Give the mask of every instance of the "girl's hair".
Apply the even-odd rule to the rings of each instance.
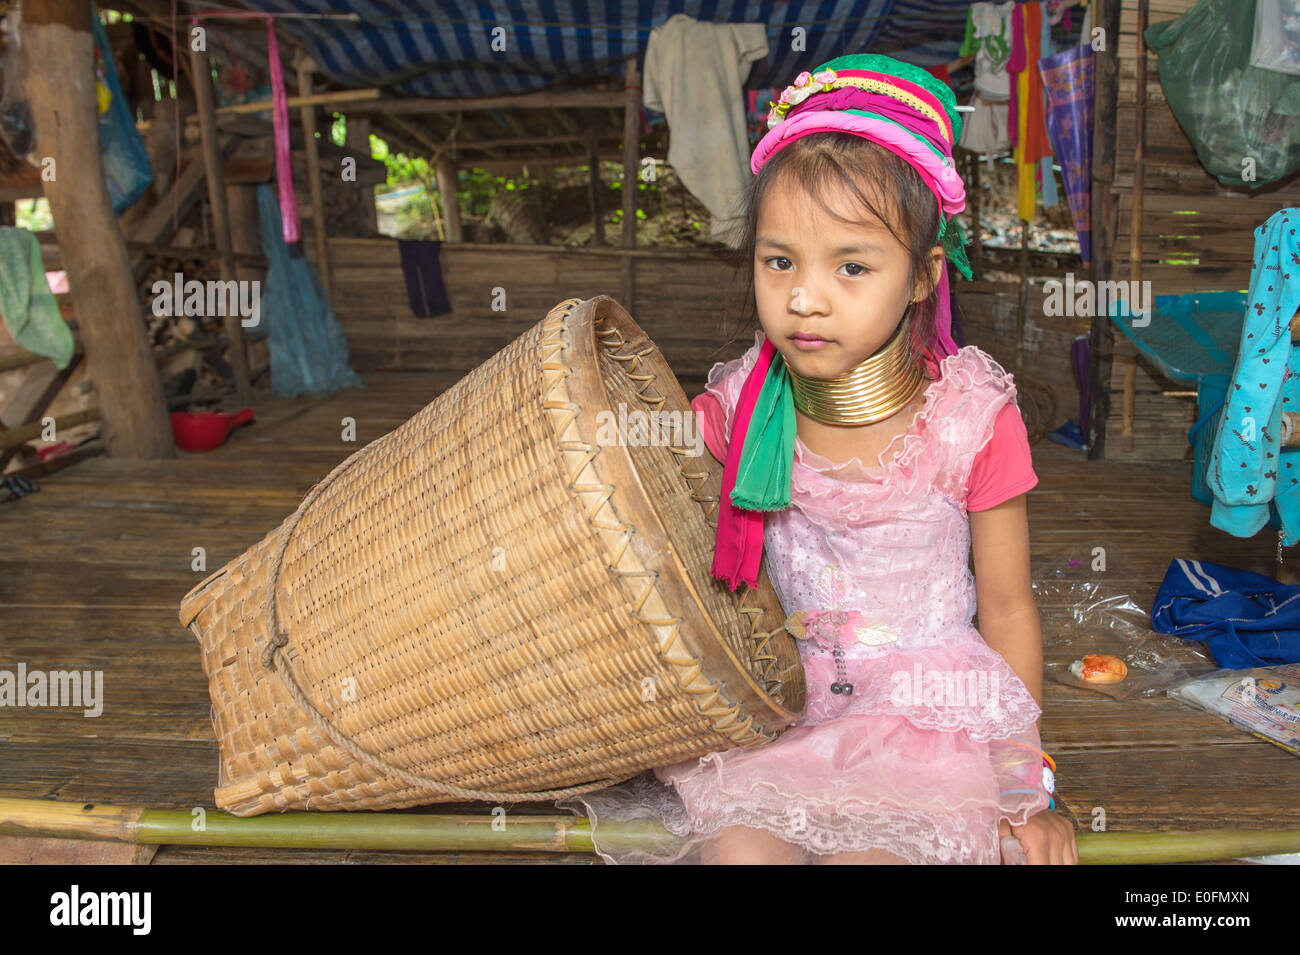
[[[748,186],[742,198],[740,240],[732,258],[745,257],[737,262],[747,289],[748,312],[746,316],[750,329],[758,324],[754,283],[756,234],[759,214],[764,198],[777,182],[795,183],[832,216],[850,224],[863,224],[866,218],[844,218],[827,199],[837,194],[848,197],[856,208],[873,216],[906,248],[910,259],[909,286],[921,275],[929,283],[929,253],[936,244],[940,211],[937,197],[905,160],[875,143],[844,131],[807,134],[774,154]],[[937,283],[925,298],[914,306],[910,347],[917,361],[932,338],[937,299]]]

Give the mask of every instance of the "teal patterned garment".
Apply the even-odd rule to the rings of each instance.
[[[1300,370],[1290,372],[1292,356],[1290,321],[1300,307],[1300,208],[1281,209],[1255,230],[1254,268],[1238,353],[1209,466],[1209,485],[1214,498],[1210,524],[1237,537],[1252,537],[1268,522],[1273,501],[1281,518],[1286,546],[1300,541],[1300,455],[1282,451],[1282,412],[1300,412]]]

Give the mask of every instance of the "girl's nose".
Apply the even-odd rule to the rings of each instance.
[[[802,316],[825,312],[825,302],[823,297],[817,289],[806,284],[802,284],[794,287],[791,291],[790,307],[793,312]]]

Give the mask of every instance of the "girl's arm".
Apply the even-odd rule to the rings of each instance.
[[[979,630],[986,643],[1001,655],[1024,684],[1041,709],[1043,656],[1040,622],[1030,582],[1029,544],[1026,495],[1022,494],[990,509],[970,513]]]
[[[1043,654],[1040,622],[1030,582],[1028,528],[1026,498],[1023,493],[995,507],[970,514],[976,582],[979,629],[987,644],[1002,655],[1041,708]],[[999,836],[1015,835],[1029,864],[1078,864],[1078,853],[1073,824],[1058,813],[1043,811],[1031,816],[1023,826],[1013,827],[1005,817],[998,822]]]

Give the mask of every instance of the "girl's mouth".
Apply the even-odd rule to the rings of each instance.
[[[809,333],[793,333],[790,338],[796,346],[802,349],[816,349],[828,344],[829,342],[819,336]]]

